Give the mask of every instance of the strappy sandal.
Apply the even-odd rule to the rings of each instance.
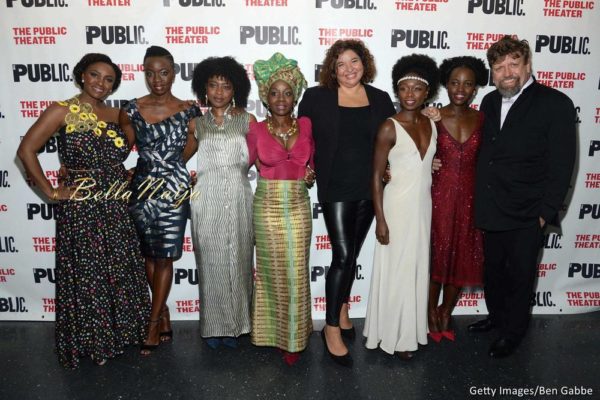
[[[160,343],[160,339],[158,344],[146,344],[145,342],[141,344],[140,349],[140,354],[143,356],[148,356],[157,349]],[[148,325],[153,324],[157,324],[160,322],[160,318],[156,320],[150,320],[148,321]]]
[[[173,336],[173,330],[171,329],[167,331],[163,331],[159,333],[159,340],[162,342],[168,342],[172,340]],[[169,321],[170,323],[170,314],[169,309],[170,308],[166,307],[161,310],[160,320],[164,319]],[[166,316],[168,315],[169,317]]]

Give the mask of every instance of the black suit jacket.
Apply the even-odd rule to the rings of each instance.
[[[500,130],[501,96],[497,90],[486,95],[481,104],[481,110],[485,116],[482,141],[476,171],[475,211],[476,225],[483,230],[502,231],[529,227],[538,222],[540,215],[547,223],[557,223],[557,211],[561,208],[568,189],[576,155],[576,114],[572,101],[564,94],[534,81],[520,95],[509,110],[503,125]]]
[[[343,139],[343,133],[339,133],[339,124],[338,91],[321,86],[307,89],[299,105],[298,115],[310,118],[312,125],[312,131],[315,144],[315,168],[317,176],[317,189],[319,202],[335,201],[327,191],[329,180],[333,166],[333,162],[337,149],[338,141]],[[395,114],[395,109],[388,93],[366,84],[365,88],[371,110],[370,125],[371,140],[372,144],[380,124],[387,118]],[[372,169],[372,163],[363,167]],[[367,150],[372,154],[372,148]]]

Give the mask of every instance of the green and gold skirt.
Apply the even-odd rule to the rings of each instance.
[[[309,196],[304,181],[292,180],[271,180],[259,179],[253,203],[253,213],[256,244],[256,277],[253,298],[251,339],[253,344],[259,346],[273,346],[289,352],[303,351],[307,345],[312,329],[309,271],[309,258],[312,227]]]

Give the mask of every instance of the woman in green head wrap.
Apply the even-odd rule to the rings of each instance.
[[[256,239],[256,276],[252,312],[252,343],[258,346],[272,346],[283,352],[285,362],[292,366],[298,359],[300,351],[305,350],[312,329],[310,287],[308,269],[312,224],[307,184],[312,184],[314,177],[312,156],[314,149],[310,120],[306,118],[293,118],[293,109],[307,83],[295,60],[288,59],[276,52],[269,60],[255,62],[254,73],[259,90],[259,97],[269,110],[267,119],[259,123],[251,123],[247,137],[251,163],[255,162],[259,170],[259,177],[253,205],[254,227]]]

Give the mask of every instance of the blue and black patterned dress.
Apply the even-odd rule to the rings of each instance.
[[[143,255],[154,258],[179,258],[182,253],[183,238],[189,213],[189,201],[184,201],[178,206],[176,204],[190,187],[190,178],[183,159],[183,150],[187,141],[188,127],[190,120],[202,114],[197,106],[193,106],[156,123],[151,124],[146,122],[139,112],[136,99],[128,103],[126,110],[135,131],[136,141],[139,156],[133,181],[130,208],[142,245]]]

